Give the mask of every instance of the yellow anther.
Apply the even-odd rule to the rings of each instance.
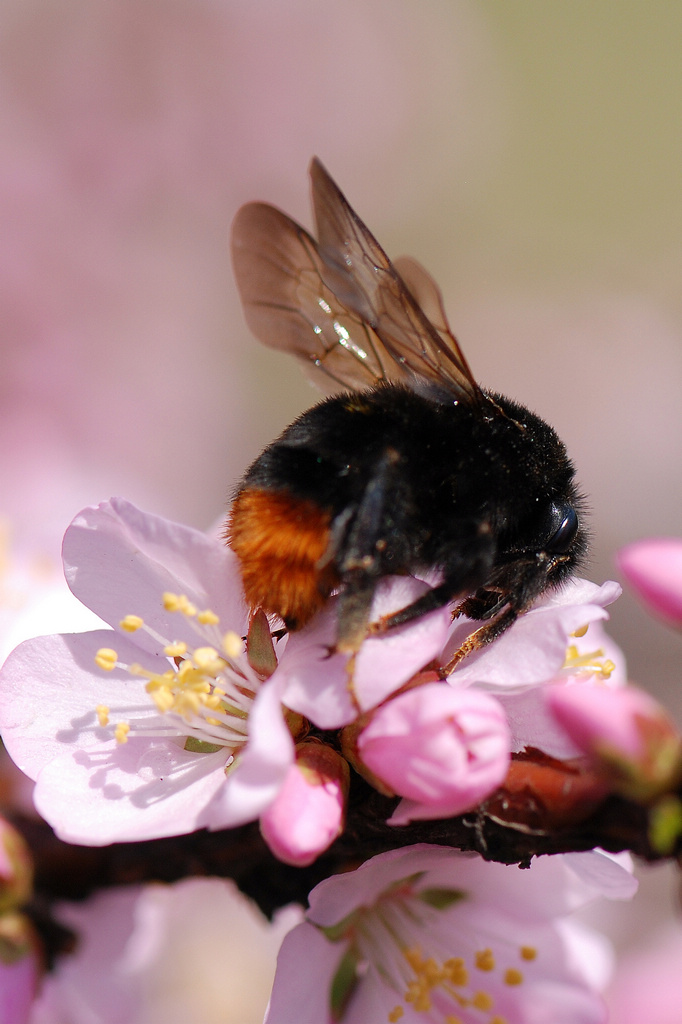
[[[99,725],[102,727],[104,727],[109,724],[109,707],[105,705],[98,705],[95,709]]]
[[[115,728],[114,733],[116,741],[120,744],[124,744],[127,740],[128,734],[130,730],[130,724],[123,722],[119,722]]]
[[[197,614],[197,621],[203,625],[217,625],[219,622],[219,616],[210,609],[205,609]]]
[[[169,687],[160,685],[153,688],[150,683],[146,688],[160,712],[165,713],[172,709],[174,702],[174,697]]]
[[[523,980],[523,973],[514,968],[510,968],[505,971],[504,978],[505,985],[516,986],[522,984]]]
[[[173,612],[180,612],[190,617],[196,615],[197,609],[189,600],[186,595],[178,595],[171,592],[164,592],[162,599],[163,606],[166,611]]]
[[[404,1015],[404,1011],[403,1006],[397,1005],[389,1012],[388,1017],[389,1024],[394,1024],[401,1019]]]
[[[197,648],[193,653],[192,660],[195,666],[200,670],[215,676],[226,667],[226,663],[218,654],[216,649],[207,645],[206,647]]]
[[[604,658],[604,650],[600,648],[582,655],[576,645],[572,644],[567,647],[563,668],[585,675],[597,675],[608,679],[616,667],[612,660]]]
[[[479,991],[474,994],[471,1001],[471,1005],[475,1008],[482,1011],[487,1011],[491,1009],[493,1005],[493,997],[488,993],[483,991]]]
[[[94,660],[97,666],[106,671],[110,671],[114,669],[118,662],[118,656],[115,650],[108,648],[101,648],[96,652]]]
[[[415,972],[419,971],[423,962],[423,958],[421,950],[419,947],[411,947],[403,950],[403,956]]]
[[[122,619],[119,624],[121,629],[127,632],[135,632],[144,624],[143,620],[140,616],[129,614]]]
[[[520,946],[520,952],[521,958],[527,961],[532,961],[536,959],[537,955],[537,948],[530,946]]]
[[[467,969],[462,958],[452,958],[444,962],[445,976],[450,983],[456,986],[464,986],[468,984],[469,977]]]
[[[164,654],[170,658],[182,657],[187,653],[187,644],[184,642],[175,642],[168,645],[164,648]]]
[[[429,1013],[432,1007],[431,997],[429,992],[425,990],[414,1002],[414,1008],[416,1012]]]
[[[453,1015],[446,1015],[445,1020],[445,1024],[464,1024],[461,1018],[457,1016]]]
[[[495,1015],[490,1019],[489,1024],[508,1024],[507,1018],[497,1015]]]
[[[573,632],[571,635],[577,638],[581,638],[586,635],[589,627],[589,623],[588,623]]]
[[[441,970],[434,958],[428,958],[423,965],[422,972],[424,979],[429,985],[435,984],[441,977]]]
[[[227,657],[233,660],[241,656],[244,650],[244,643],[240,636],[235,631],[229,631],[224,634],[222,642],[222,647],[223,651]]]
[[[474,962],[477,969],[488,972],[494,970],[495,966],[495,961],[493,953],[491,949],[488,948],[477,952],[475,954]]]
[[[179,714],[187,718],[189,718],[198,712],[200,705],[200,700],[199,695],[191,691],[184,690],[176,695],[174,705],[174,710]]]

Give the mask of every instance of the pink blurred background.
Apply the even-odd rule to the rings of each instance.
[[[25,552],[37,563],[57,564],[61,532],[79,508],[119,492],[145,508],[204,528],[220,514],[239,475],[261,447],[316,398],[292,361],[259,348],[244,326],[231,276],[228,246],[230,220],[243,201],[264,198],[309,224],[307,166],[312,153],[320,156],[390,254],[414,254],[428,266],[443,288],[453,326],[480,381],[524,402],[552,421],[569,446],[592,507],[592,579],[613,576],[613,551],[638,536],[682,533],[682,287],[682,64],[682,9],[672,4],[454,0],[425,4],[412,0],[256,0],[4,0],[0,14],[0,304],[2,311],[0,354],[0,515],[8,527],[8,559]],[[626,650],[633,679],[662,696],[682,722],[681,639],[656,624],[626,595],[613,611],[613,633]],[[659,871],[647,874],[642,935],[673,902],[672,881]]]

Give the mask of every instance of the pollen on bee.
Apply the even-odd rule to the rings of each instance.
[[[319,568],[329,541],[330,513],[313,502],[285,492],[246,488],[236,498],[231,511],[226,533],[228,542],[240,560],[243,584],[247,602],[251,608],[262,608],[267,612],[276,613],[290,625],[302,626],[319,610],[338,580],[332,565]]]

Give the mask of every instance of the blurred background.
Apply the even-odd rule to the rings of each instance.
[[[588,575],[598,581],[614,575],[613,552],[643,535],[681,534],[682,376],[682,5],[584,0],[552,5],[540,0],[343,0],[4,0],[0,12],[0,458],[5,610],[18,608],[34,581],[56,573],[62,531],[79,508],[120,493],[146,509],[205,528],[222,512],[245,465],[315,396],[292,360],[259,348],[245,328],[231,275],[228,243],[231,218],[241,203],[256,198],[275,203],[310,227],[307,168],[311,154],[319,155],[390,255],[409,253],[424,262],[442,286],[453,327],[480,382],[522,401],[549,420],[568,444],[592,509],[593,549]],[[681,639],[651,621],[627,594],[612,611],[612,631],[627,653],[632,678],[664,699],[682,721]],[[672,878],[644,882],[661,894],[640,929],[640,940],[676,900]]]

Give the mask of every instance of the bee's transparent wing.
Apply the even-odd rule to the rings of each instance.
[[[410,284],[406,283],[319,162],[315,159],[311,166],[313,201],[320,242],[316,242],[304,229],[276,208],[262,203],[249,203],[238,211],[232,229],[232,252],[235,275],[250,330],[267,346],[291,352],[303,360],[326,391],[342,388],[360,389],[385,381],[415,382],[415,378],[436,383],[459,400],[479,401],[482,396],[445,318],[437,285],[416,261],[402,260]]]
[[[391,359],[412,374],[451,390],[461,401],[480,402],[482,395],[465,358],[447,323],[439,289],[431,277],[417,261],[405,258],[398,263],[405,276],[393,265],[377,241],[354,211],[320,162],[314,158],[310,170],[319,249],[325,268],[325,282],[344,305],[372,327]]]
[[[257,338],[267,346],[290,352],[303,360],[315,381],[327,392],[344,388],[359,390],[389,379],[405,379],[406,373],[391,360],[371,328],[360,316],[346,308],[323,281],[325,269],[315,241],[305,230],[276,208],[263,203],[249,203],[238,211],[232,229],[232,251],[234,271],[248,326]]]

